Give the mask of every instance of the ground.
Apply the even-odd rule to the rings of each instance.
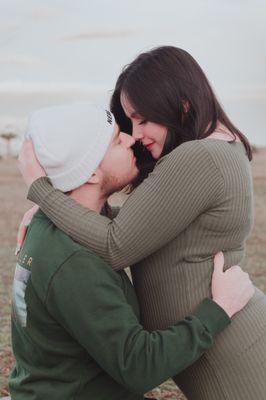
[[[13,359],[10,342],[10,319],[11,297],[11,288],[14,269],[16,259],[14,255],[17,229],[20,220],[23,214],[32,204],[26,200],[26,189],[21,179],[14,159],[0,159],[0,183],[1,187],[0,196],[0,241],[1,245],[0,250],[0,358],[0,396],[7,395],[7,378],[13,363]],[[255,224],[252,233],[247,243],[247,255],[245,264],[255,284],[266,293],[266,180],[266,149],[260,149],[254,154],[253,169],[255,200]],[[150,395],[159,399],[185,399],[170,379],[159,388]]]

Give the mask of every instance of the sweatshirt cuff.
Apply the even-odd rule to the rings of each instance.
[[[231,320],[227,313],[215,302],[209,298],[205,298],[200,304],[197,308],[193,315],[197,317],[210,333],[211,335],[215,336],[230,324]]]
[[[55,190],[52,185],[50,179],[47,177],[40,177],[32,183],[30,187],[27,195],[27,199],[39,205],[40,206],[46,195],[50,193],[51,191]]]

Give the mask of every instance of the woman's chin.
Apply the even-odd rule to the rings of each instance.
[[[157,149],[152,149],[150,152],[150,153],[153,158],[153,159],[157,160],[159,159],[162,152],[163,151],[161,151]]]

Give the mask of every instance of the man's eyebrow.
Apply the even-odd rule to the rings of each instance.
[[[119,138],[120,134],[120,131],[118,130],[116,131],[115,131],[112,139],[113,141]]]

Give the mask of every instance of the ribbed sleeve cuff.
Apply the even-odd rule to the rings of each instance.
[[[215,302],[209,298],[205,298],[200,304],[197,308],[193,315],[197,317],[207,329],[213,336],[220,332],[231,323],[231,320],[227,313]]]
[[[55,190],[52,185],[48,177],[41,177],[34,181],[30,187],[26,198],[40,206],[43,200],[47,194],[53,190]]]

